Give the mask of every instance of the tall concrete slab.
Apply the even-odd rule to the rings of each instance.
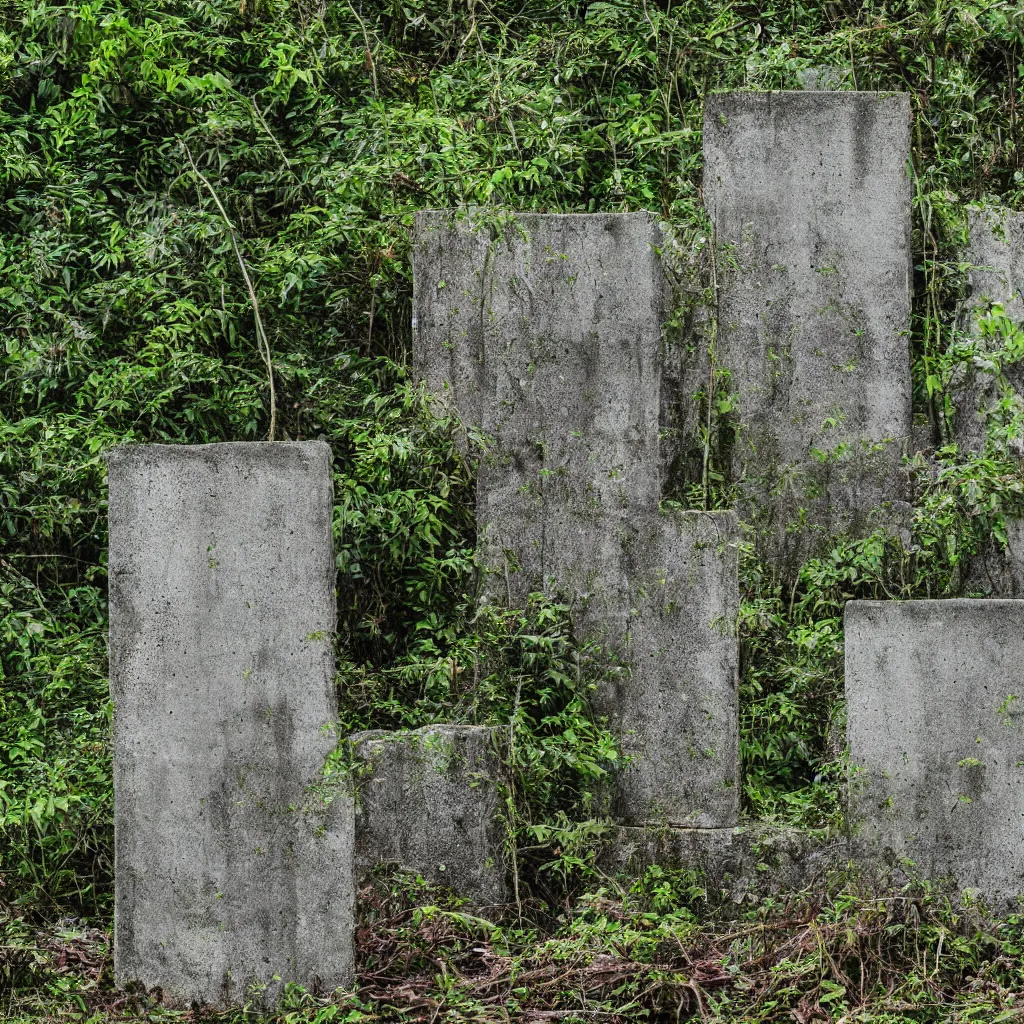
[[[738,525],[734,513],[667,510],[604,517],[589,524],[556,523],[556,541],[550,544],[545,578],[533,578],[528,588],[511,565],[514,551],[504,565],[492,549],[499,595],[507,580],[517,580],[512,603],[534,590],[561,596],[571,604],[574,626],[587,638],[598,643],[617,666],[595,695],[593,704],[617,732],[627,761],[618,777],[613,803],[615,820],[627,825],[662,824],[678,827],[713,828],[736,824],[739,808],[738,749]]]
[[[978,330],[976,318],[996,305],[1002,306],[1004,316],[1013,324],[1024,323],[1024,214],[995,207],[984,207],[968,211],[969,242],[966,254],[970,292],[966,310],[966,329],[975,336],[980,356],[952,386],[956,415],[953,436],[962,451],[979,452],[985,448],[987,419],[1003,404],[1004,392],[1008,387],[1019,405],[1024,388],[1024,363],[1010,364],[1008,360],[1002,363],[1002,378],[995,372],[988,354],[993,347],[1002,347],[1004,340],[1000,335],[989,336]]]
[[[662,234],[649,214],[577,215],[521,215],[472,227],[487,238],[487,247],[466,240],[467,223],[446,212],[419,215],[414,269],[417,299],[414,361],[437,394],[444,394],[486,441],[478,472],[478,528],[488,597],[521,607],[531,592],[561,593],[571,602],[576,626],[628,663],[628,669],[600,695],[600,704],[616,725],[633,760],[620,777],[616,801],[622,821],[718,826],[733,824],[737,814],[736,693],[737,529],[733,516],[660,514],[663,324],[668,316],[669,292],[659,256]],[[464,304],[479,295],[475,312]]]
[[[540,507],[571,506],[575,516],[589,518],[597,508],[620,510],[628,505],[656,506],[659,496],[660,347],[667,292],[656,250],[662,234],[649,214],[567,215],[520,215],[489,221],[471,213],[429,212],[417,215],[414,261],[415,322],[413,362],[433,393],[448,396],[461,417],[491,440],[489,455],[481,464],[480,518],[509,536],[537,521]],[[519,554],[543,575],[544,546],[528,545]]]
[[[625,663],[625,671],[615,675],[597,692],[595,703],[617,731],[628,761],[620,774],[614,800],[615,819],[627,825],[661,824],[687,828],[715,828],[736,824],[739,810],[738,697],[738,526],[734,514],[667,510],[620,520],[611,536],[600,537],[607,547],[599,561],[592,558],[596,549],[583,534],[568,541],[557,577],[561,588],[577,605],[576,617],[586,634],[602,642]]]
[[[847,725],[851,769],[850,808],[856,858],[871,871],[951,880],[961,889],[970,888],[993,900],[1011,899],[1024,891],[1024,661],[1024,600],[961,600],[848,603],[845,618]]]
[[[361,877],[378,865],[391,864],[415,873],[434,884],[445,886],[479,906],[505,905],[512,899],[507,881],[506,849],[508,832],[503,818],[509,729],[446,724],[395,732],[376,730],[353,734],[350,738],[356,767],[357,789],[356,870]]]
[[[970,291],[962,327],[974,338],[975,356],[959,367],[950,385],[955,414],[951,436],[964,456],[984,452],[988,437],[1007,455],[1018,458],[1024,453],[1024,441],[1010,438],[1001,427],[1024,417],[1024,362],[1012,362],[1007,347],[1007,335],[1024,322],[1024,215],[993,206],[968,210],[969,242],[966,254]],[[1005,547],[992,536],[964,564],[963,593],[999,598],[1017,598],[1024,595],[1024,523],[1019,519],[1007,519]],[[979,324],[978,315],[992,313],[986,326]],[[999,323],[1003,331],[992,329]]]
[[[752,526],[760,551],[777,566],[793,566],[836,534],[865,534],[892,521],[894,504],[906,499],[906,482],[900,470],[901,446],[912,431],[909,333],[911,295],[909,143],[909,98],[903,94],[804,91],[789,93],[727,93],[707,97],[704,120],[704,198],[714,226],[719,254],[717,362],[728,372],[734,403],[733,473],[741,492],[741,518]]]
[[[353,980],[354,824],[351,796],[328,785],[321,768],[336,744],[332,646],[336,620],[331,524],[332,506],[331,455],[326,443],[310,442],[120,447],[109,455],[109,515],[110,673],[114,709],[115,839],[115,974],[117,982],[161,989],[169,1005],[272,1003],[286,981],[324,991]]]

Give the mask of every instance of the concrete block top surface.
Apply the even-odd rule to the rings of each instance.
[[[324,442],[122,447],[110,454],[110,655],[114,721],[116,889],[115,960],[117,980],[161,988],[170,1003],[228,1005],[249,999],[251,985],[275,987],[274,977],[334,988],[353,976],[352,802],[343,793],[332,801],[322,796],[322,767],[336,744],[332,646],[336,620],[330,449]]]
[[[847,726],[851,766],[851,811],[867,861],[910,859],[924,877],[954,879],[960,887],[977,889],[993,899],[1024,894],[1024,649],[1024,600],[958,600],[848,603],[845,615]]]

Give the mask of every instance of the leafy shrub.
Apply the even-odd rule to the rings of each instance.
[[[349,725],[408,725],[443,717],[521,721],[525,824],[536,830],[591,811],[586,795],[613,752],[584,702],[595,675],[553,606],[473,618],[472,468],[455,450],[448,425],[431,418],[405,367],[410,341],[409,227],[415,209],[474,203],[528,210],[653,210],[678,224],[700,223],[701,97],[718,88],[796,88],[800,71],[821,64],[850,68],[856,87],[908,90],[914,106],[915,410],[936,449],[947,440],[947,357],[963,292],[964,201],[993,195],[1019,207],[1024,195],[1019,139],[1021,13],[1012,5],[822,4],[467,2],[440,0],[320,5],[304,0],[180,2],[11,0],[0,14],[0,295],[5,340],[0,358],[0,619],[3,719],[0,725],[0,894],[44,915],[108,908],[110,795],[104,648],[105,450],[124,441],[208,442],[266,437],[324,437],[335,447],[341,676]],[[835,819],[835,725],[841,721],[840,606],[848,596],[955,593],[961,556],[1009,510],[1017,479],[1013,454],[998,445],[968,462],[944,449],[933,468],[923,464],[909,556],[876,539],[843,546],[805,567],[791,592],[781,593],[748,559],[744,567],[744,759],[749,810],[816,826]],[[725,500],[706,462],[698,500]]]

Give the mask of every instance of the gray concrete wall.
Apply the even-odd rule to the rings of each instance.
[[[320,770],[336,743],[332,645],[336,619],[332,525],[331,450],[322,442],[120,447],[109,454],[109,511],[110,675],[114,703],[115,845],[115,974],[118,985],[140,982],[174,1006],[200,1002],[224,1007],[250,999],[251,986],[268,985],[262,1001],[272,1002],[281,988],[274,977],[327,991],[353,980],[353,814],[351,798],[326,786]]]
[[[414,366],[434,394],[447,397],[459,416],[494,442],[480,467],[479,510],[483,524],[499,523],[506,534],[533,528],[544,505],[572,506],[574,514],[586,518],[598,507],[620,511],[628,505],[654,506],[659,498],[660,343],[666,308],[666,288],[656,251],[662,236],[648,214],[566,215],[519,215],[491,223],[472,213],[428,212],[417,215],[414,251]],[[543,576],[545,548],[529,544],[520,553],[525,568]]]
[[[361,878],[378,865],[391,864],[420,875],[434,885],[444,885],[478,905],[504,905],[511,899],[507,876],[503,783],[506,778],[508,728],[449,725],[434,725],[411,731],[367,731],[351,735],[357,782],[357,827],[356,868]]]
[[[736,823],[739,805],[738,750],[738,528],[734,514],[668,511],[623,517],[604,531],[581,532],[563,540],[557,574],[558,588],[574,605],[575,620],[585,635],[598,641],[623,662],[623,671],[611,675],[595,697],[596,710],[607,715],[630,762],[621,770],[614,796],[615,819],[631,826],[649,823],[707,829]]]
[[[856,856],[871,872],[900,875],[900,860],[907,857],[916,866],[908,873],[934,879],[951,877],[959,887],[975,889],[994,901],[1011,898],[1024,891],[1024,684],[1021,651],[1024,634],[1024,601],[945,600],[900,602],[849,602],[845,619],[847,727],[851,769],[850,808]]]
[[[797,563],[832,534],[870,532],[891,519],[879,506],[906,499],[906,484],[899,469],[902,441],[911,433],[911,387],[908,340],[911,293],[909,142],[909,99],[906,95],[851,92],[796,92],[792,93],[729,93],[707,97],[704,120],[704,198],[713,222],[719,248],[717,361],[730,372],[738,436],[731,456],[742,496],[741,518],[756,528],[755,542],[771,561],[783,566]]]
[[[666,406],[663,389],[663,323],[668,313],[668,290],[658,254],[663,236],[649,214],[543,216],[521,215],[475,228],[488,245],[467,240],[468,223],[448,213],[419,214],[414,269],[417,300],[414,362],[436,393],[443,394],[487,440],[478,475],[478,525],[489,598],[523,607],[530,592],[562,593],[573,606],[574,622],[587,637],[599,639],[630,666],[598,696],[635,760],[623,771],[616,793],[617,814],[630,824],[654,820],[694,826],[732,825],[737,815],[737,528],[733,515],[658,513],[663,453],[659,430]]]
[[[744,827],[709,829],[672,829],[615,827],[605,838],[597,866],[604,872],[631,879],[641,877],[650,865],[698,872],[709,893],[719,893],[737,903],[750,896],[761,899],[770,895],[792,895],[810,891],[820,896],[841,886],[855,874],[850,868],[847,842],[842,838],[828,840],[795,830],[758,823]]]
[[[981,349],[986,349],[991,343],[977,331],[976,316],[994,304],[1002,305],[1006,316],[1018,323],[1024,320],[1024,214],[993,207],[969,210],[968,280],[971,293],[966,305],[964,328],[975,336]],[[1002,401],[1004,388],[999,379],[984,366],[968,366],[952,387],[956,416],[952,437],[964,452],[980,452],[985,447],[987,415]],[[1019,396],[1024,390],[1024,364],[1004,367],[1004,382]]]

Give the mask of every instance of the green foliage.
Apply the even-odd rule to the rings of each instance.
[[[961,587],[963,560],[1019,509],[1018,409],[1004,388],[985,453],[966,461],[948,446],[949,381],[981,355],[957,332],[965,201],[992,196],[1019,208],[1024,200],[1019,129],[1022,15],[1017,4],[626,2],[435,0],[319,5],[302,0],[214,0],[202,3],[10,0],[0,14],[0,301],[4,338],[0,359],[0,898],[43,916],[109,910],[111,803],[105,663],[105,450],[124,441],[200,442],[263,438],[270,428],[272,376],[278,437],[326,437],[334,447],[339,606],[339,673],[348,727],[415,725],[438,720],[514,723],[516,744],[512,824],[523,852],[573,876],[587,862],[574,821],[600,814],[599,783],[615,762],[615,749],[587,702],[605,667],[570,636],[563,608],[539,601],[521,612],[471,611],[480,584],[474,560],[473,471],[406,372],[410,320],[409,229],[415,209],[474,203],[505,210],[654,210],[679,225],[700,224],[701,101],[710,90],[796,88],[800,71],[820,63],[850,69],[857,88],[908,90],[914,105],[915,410],[938,451],[934,465],[919,461],[908,553],[879,537],[843,545],[804,566],[786,591],[744,559],[743,753],[748,812],[819,827],[835,823],[840,766],[842,603],[851,596],[945,596]],[[683,497],[705,507],[729,500],[721,474],[707,457]],[[1017,360],[1019,337],[995,312],[988,329],[1006,340],[1001,368]],[[728,403],[727,381],[711,381],[707,401]]]
[[[112,814],[111,776],[106,744],[109,723],[103,644],[104,617],[95,586],[69,587],[60,606],[44,605],[34,583],[0,558],[0,749],[3,769],[0,778],[0,834],[5,838],[0,858],[6,890],[23,893],[47,913],[59,912],[68,902],[97,911],[97,899],[108,887],[113,864],[109,848],[109,825]]]
[[[231,1024],[260,1019],[283,1024],[386,1021],[498,1022],[516,1020],[702,1021],[706,1024],[779,1024],[842,1021],[859,1024],[941,1024],[1018,1022],[1024,985],[1020,914],[995,919],[974,905],[957,909],[927,889],[910,889],[882,898],[850,889],[814,894],[802,893],[744,909],[707,892],[693,873],[652,867],[640,878],[621,884],[611,878],[581,896],[573,914],[564,916],[546,936],[522,921],[498,925],[474,916],[413,880],[379,878],[363,893],[358,986],[354,992],[315,995],[289,984],[280,1011],[263,1017],[251,1009],[207,1014],[163,1009],[152,997],[116,992],[111,984],[109,948],[102,933],[71,925],[34,933],[20,924],[0,930],[15,991],[0,1001],[7,1020],[151,1021],[216,1020]]]

